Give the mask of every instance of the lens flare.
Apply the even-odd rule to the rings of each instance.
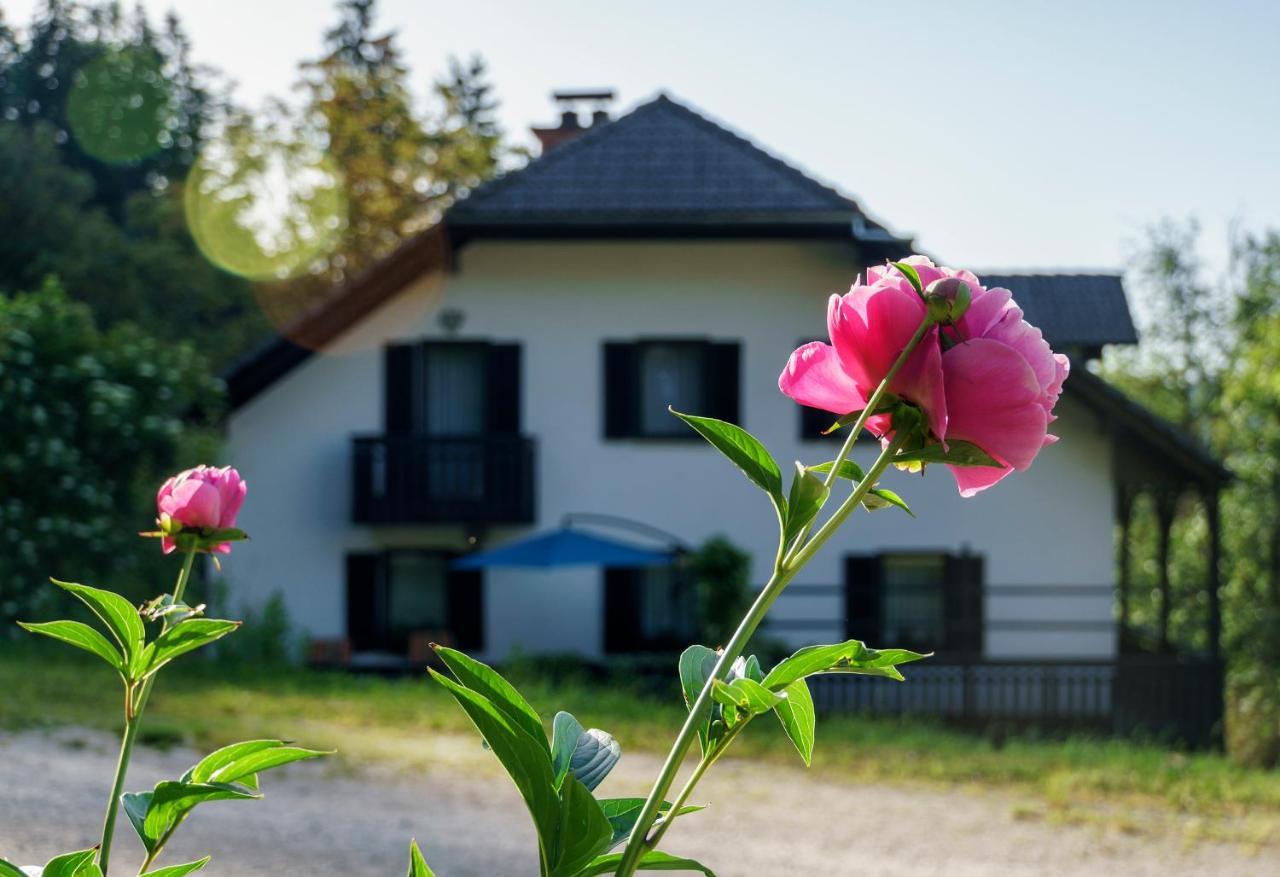
[[[141,48],[107,52],[79,69],[69,90],[66,109],[69,129],[84,153],[105,163],[125,164],[152,156],[171,143],[170,125],[174,123],[173,91],[162,70],[162,60],[156,52]]]
[[[337,245],[347,219],[347,201],[340,170],[322,150],[307,144],[276,140],[243,126],[206,145],[189,174],[183,191],[187,225],[204,256],[224,270],[256,281],[283,280],[300,275]]]

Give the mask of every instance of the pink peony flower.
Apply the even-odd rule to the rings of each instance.
[[[804,345],[794,352],[778,381],[782,392],[801,404],[843,415],[863,409],[869,398],[913,336],[925,315],[925,304],[906,279],[895,271],[892,275],[877,272],[874,281],[864,284],[856,282],[846,295],[831,295],[828,306],[828,330],[831,344],[816,342]],[[934,432],[941,436],[945,431],[947,412],[944,394],[938,328],[933,327],[889,385],[890,391],[923,409]],[[888,428],[886,416],[871,418],[869,425],[877,435]]]
[[[974,443],[1002,464],[998,467],[951,467],[962,496],[971,496],[1002,479],[1015,469],[1026,469],[1042,447],[1056,439],[1046,431],[1068,370],[1067,357],[1054,354],[1038,329],[1028,325],[1006,289],[986,289],[972,272],[936,266],[924,256],[912,256],[902,261],[916,269],[924,288],[943,278],[956,278],[968,285],[972,299],[968,309],[954,326],[930,329],[888,389],[924,411],[932,438],[943,443],[960,439]],[[828,328],[832,344],[812,343],[795,350],[779,380],[780,391],[802,404],[843,415],[862,408],[925,317],[925,304],[898,269],[887,266],[868,269],[866,285],[857,282],[846,296],[832,296],[828,309]],[[888,416],[869,418],[867,428],[884,439],[892,433]]]
[[[970,496],[998,482],[1012,471],[1028,469],[1040,449],[1058,439],[1046,432],[1070,366],[1066,356],[1054,353],[1040,331],[1026,322],[1007,289],[982,287],[975,279],[970,285],[972,301],[966,313],[943,333],[956,344],[943,353],[943,369],[950,416],[946,439],[971,441],[1002,463],[1002,467],[950,467],[963,496]]]
[[[214,530],[234,527],[236,518],[246,496],[247,486],[236,470],[230,467],[217,468],[201,465],[172,477],[163,484],[157,495],[157,508],[162,520],[167,518],[187,528]],[[167,554],[176,549],[175,541],[170,535],[162,538],[162,550]],[[225,554],[230,552],[230,542],[215,545],[211,550]]]

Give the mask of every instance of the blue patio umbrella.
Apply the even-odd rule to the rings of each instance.
[[[548,568],[585,565],[609,567],[647,567],[668,565],[674,561],[675,551],[651,549],[604,537],[568,527],[558,529],[512,542],[497,548],[468,555],[453,562],[450,566],[455,569],[477,569],[495,567],[533,567]]]

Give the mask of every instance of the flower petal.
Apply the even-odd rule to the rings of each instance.
[[[821,342],[813,342],[804,345],[793,352],[779,378],[779,387],[783,394],[804,405],[842,415],[865,407],[865,398],[849,376],[844,371],[834,348]]]
[[[1045,443],[1049,412],[1040,404],[1041,388],[1035,372],[1025,358],[1013,348],[992,339],[974,339],[960,344],[945,353],[942,360],[949,417],[947,439],[971,441],[1004,464],[1020,470],[1027,468]],[[972,478],[966,478],[970,484],[978,483]]]

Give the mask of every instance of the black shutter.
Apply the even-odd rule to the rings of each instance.
[[[385,431],[392,434],[412,432],[414,425],[414,367],[418,358],[416,345],[402,344],[392,344],[384,349],[384,415]]]
[[[521,427],[521,348],[519,344],[493,344],[488,347],[487,402],[487,425],[489,432],[502,435],[519,435]]]
[[[850,555],[846,557],[845,570],[846,616],[846,638],[860,640],[872,647],[884,647],[882,640],[882,578],[880,557],[875,555]]]
[[[981,657],[983,649],[984,594],[984,558],[980,555],[966,553],[947,556],[943,600],[945,624],[944,649],[948,654]]]
[[[628,653],[640,650],[643,642],[640,613],[641,603],[640,589],[642,585],[639,570],[632,568],[605,568],[603,572],[604,590],[604,649],[607,654]]]
[[[359,651],[376,649],[382,646],[384,613],[383,586],[383,556],[376,553],[350,553],[346,557],[347,636],[353,650]]]
[[[818,409],[800,405],[800,439],[807,441],[843,441],[848,434],[841,431],[834,432],[829,435],[823,435],[823,431],[831,427],[838,419],[838,415]]]
[[[736,424],[740,423],[740,377],[741,345],[736,342],[707,342],[704,348],[704,390],[703,394],[704,410],[699,413]]]
[[[479,651],[484,649],[484,591],[482,570],[449,570],[447,581],[447,600],[450,632],[455,639],[457,649]]]
[[[637,349],[634,344],[619,342],[605,342],[603,346],[603,376],[602,385],[604,420],[603,428],[605,438],[623,438],[635,436],[638,431],[639,409],[639,378]]]

